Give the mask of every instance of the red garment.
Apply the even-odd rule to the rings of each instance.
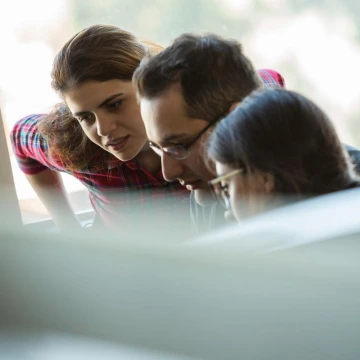
[[[14,152],[21,170],[26,174],[36,174],[48,168],[58,171],[65,172],[77,178],[89,191],[90,200],[96,212],[107,226],[122,229],[130,223],[135,216],[142,216],[142,210],[151,216],[161,216],[165,210],[168,215],[170,208],[172,212],[181,211],[181,216],[189,217],[189,191],[177,182],[168,182],[164,179],[160,170],[156,175],[152,175],[135,160],[124,162],[114,157],[107,161],[99,164],[90,164],[85,168],[78,171],[70,171],[66,169],[49,155],[47,141],[38,133],[37,124],[43,115],[36,114],[28,116],[18,121],[12,130],[11,137]],[[167,202],[165,206],[160,201],[161,209],[159,210],[159,199]],[[157,209],[161,212],[157,215]]]

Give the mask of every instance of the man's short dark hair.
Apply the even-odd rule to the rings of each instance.
[[[241,44],[235,40],[227,40],[213,34],[201,36],[190,34],[183,34],[175,40],[172,44],[157,55],[144,59],[134,74],[133,81],[140,97],[151,99],[159,96],[173,85],[180,85],[188,116],[211,121],[225,112],[235,102],[239,102],[252,91],[262,86],[262,82],[250,60],[244,54]]]

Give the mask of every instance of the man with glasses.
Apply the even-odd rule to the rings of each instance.
[[[234,40],[227,40],[215,35],[198,36],[189,34],[184,34],[175,40],[173,44],[157,55],[142,62],[134,75],[134,81],[139,97],[142,117],[145,124],[150,146],[162,159],[163,176],[169,181],[177,180],[192,191],[191,202],[191,212],[198,231],[207,230],[219,221],[223,221],[223,210],[217,211],[208,183],[215,175],[206,157],[204,144],[213,126],[219,121],[252,91],[263,86],[276,87],[284,87],[284,81],[280,74],[271,70],[255,70],[249,59],[244,55],[241,44]],[[203,208],[197,207],[194,200]]]

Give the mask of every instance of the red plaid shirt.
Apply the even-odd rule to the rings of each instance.
[[[95,211],[103,220],[105,224],[111,227],[124,229],[133,222],[134,217],[142,214],[146,217],[159,216],[165,212],[168,218],[170,213],[178,216],[171,216],[175,223],[180,222],[179,216],[189,218],[189,192],[177,182],[166,182],[160,170],[156,175],[152,175],[135,160],[123,162],[115,158],[102,164],[90,164],[85,168],[78,171],[70,171],[57,162],[49,155],[47,141],[39,135],[37,124],[42,115],[37,114],[25,117],[17,122],[11,132],[11,139],[15,155],[20,168],[25,174],[36,174],[48,168],[70,174],[77,178],[89,191],[90,200]],[[284,87],[284,81],[281,75],[272,70],[258,70],[258,71],[266,87]],[[159,208],[159,200],[163,200],[165,204]],[[97,171],[93,168],[102,169]]]
[[[115,228],[123,228],[128,226],[136,214],[139,215],[139,208],[154,215],[155,201],[157,205],[159,200],[165,200],[170,198],[179,197],[178,201],[172,201],[172,206],[176,208],[177,203],[182,210],[182,214],[186,213],[189,218],[189,191],[177,182],[169,182],[165,181],[160,170],[156,175],[152,175],[135,160],[123,162],[115,157],[103,164],[90,164],[85,168],[78,171],[70,171],[57,162],[49,155],[47,141],[38,133],[37,124],[43,115],[36,114],[25,117],[17,122],[11,132],[11,138],[14,152],[20,168],[25,174],[34,175],[48,168],[70,174],[77,178],[89,191],[90,200],[96,212],[108,226]]]

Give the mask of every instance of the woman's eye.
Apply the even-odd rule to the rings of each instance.
[[[223,191],[227,196],[228,194],[228,184],[221,184],[221,187]]]
[[[123,100],[119,100],[113,103],[109,104],[108,105],[108,109],[113,110],[115,110],[122,104]]]
[[[76,117],[79,122],[83,122],[84,121],[88,122],[92,120],[93,117],[92,114],[90,114],[86,115],[78,116]]]

